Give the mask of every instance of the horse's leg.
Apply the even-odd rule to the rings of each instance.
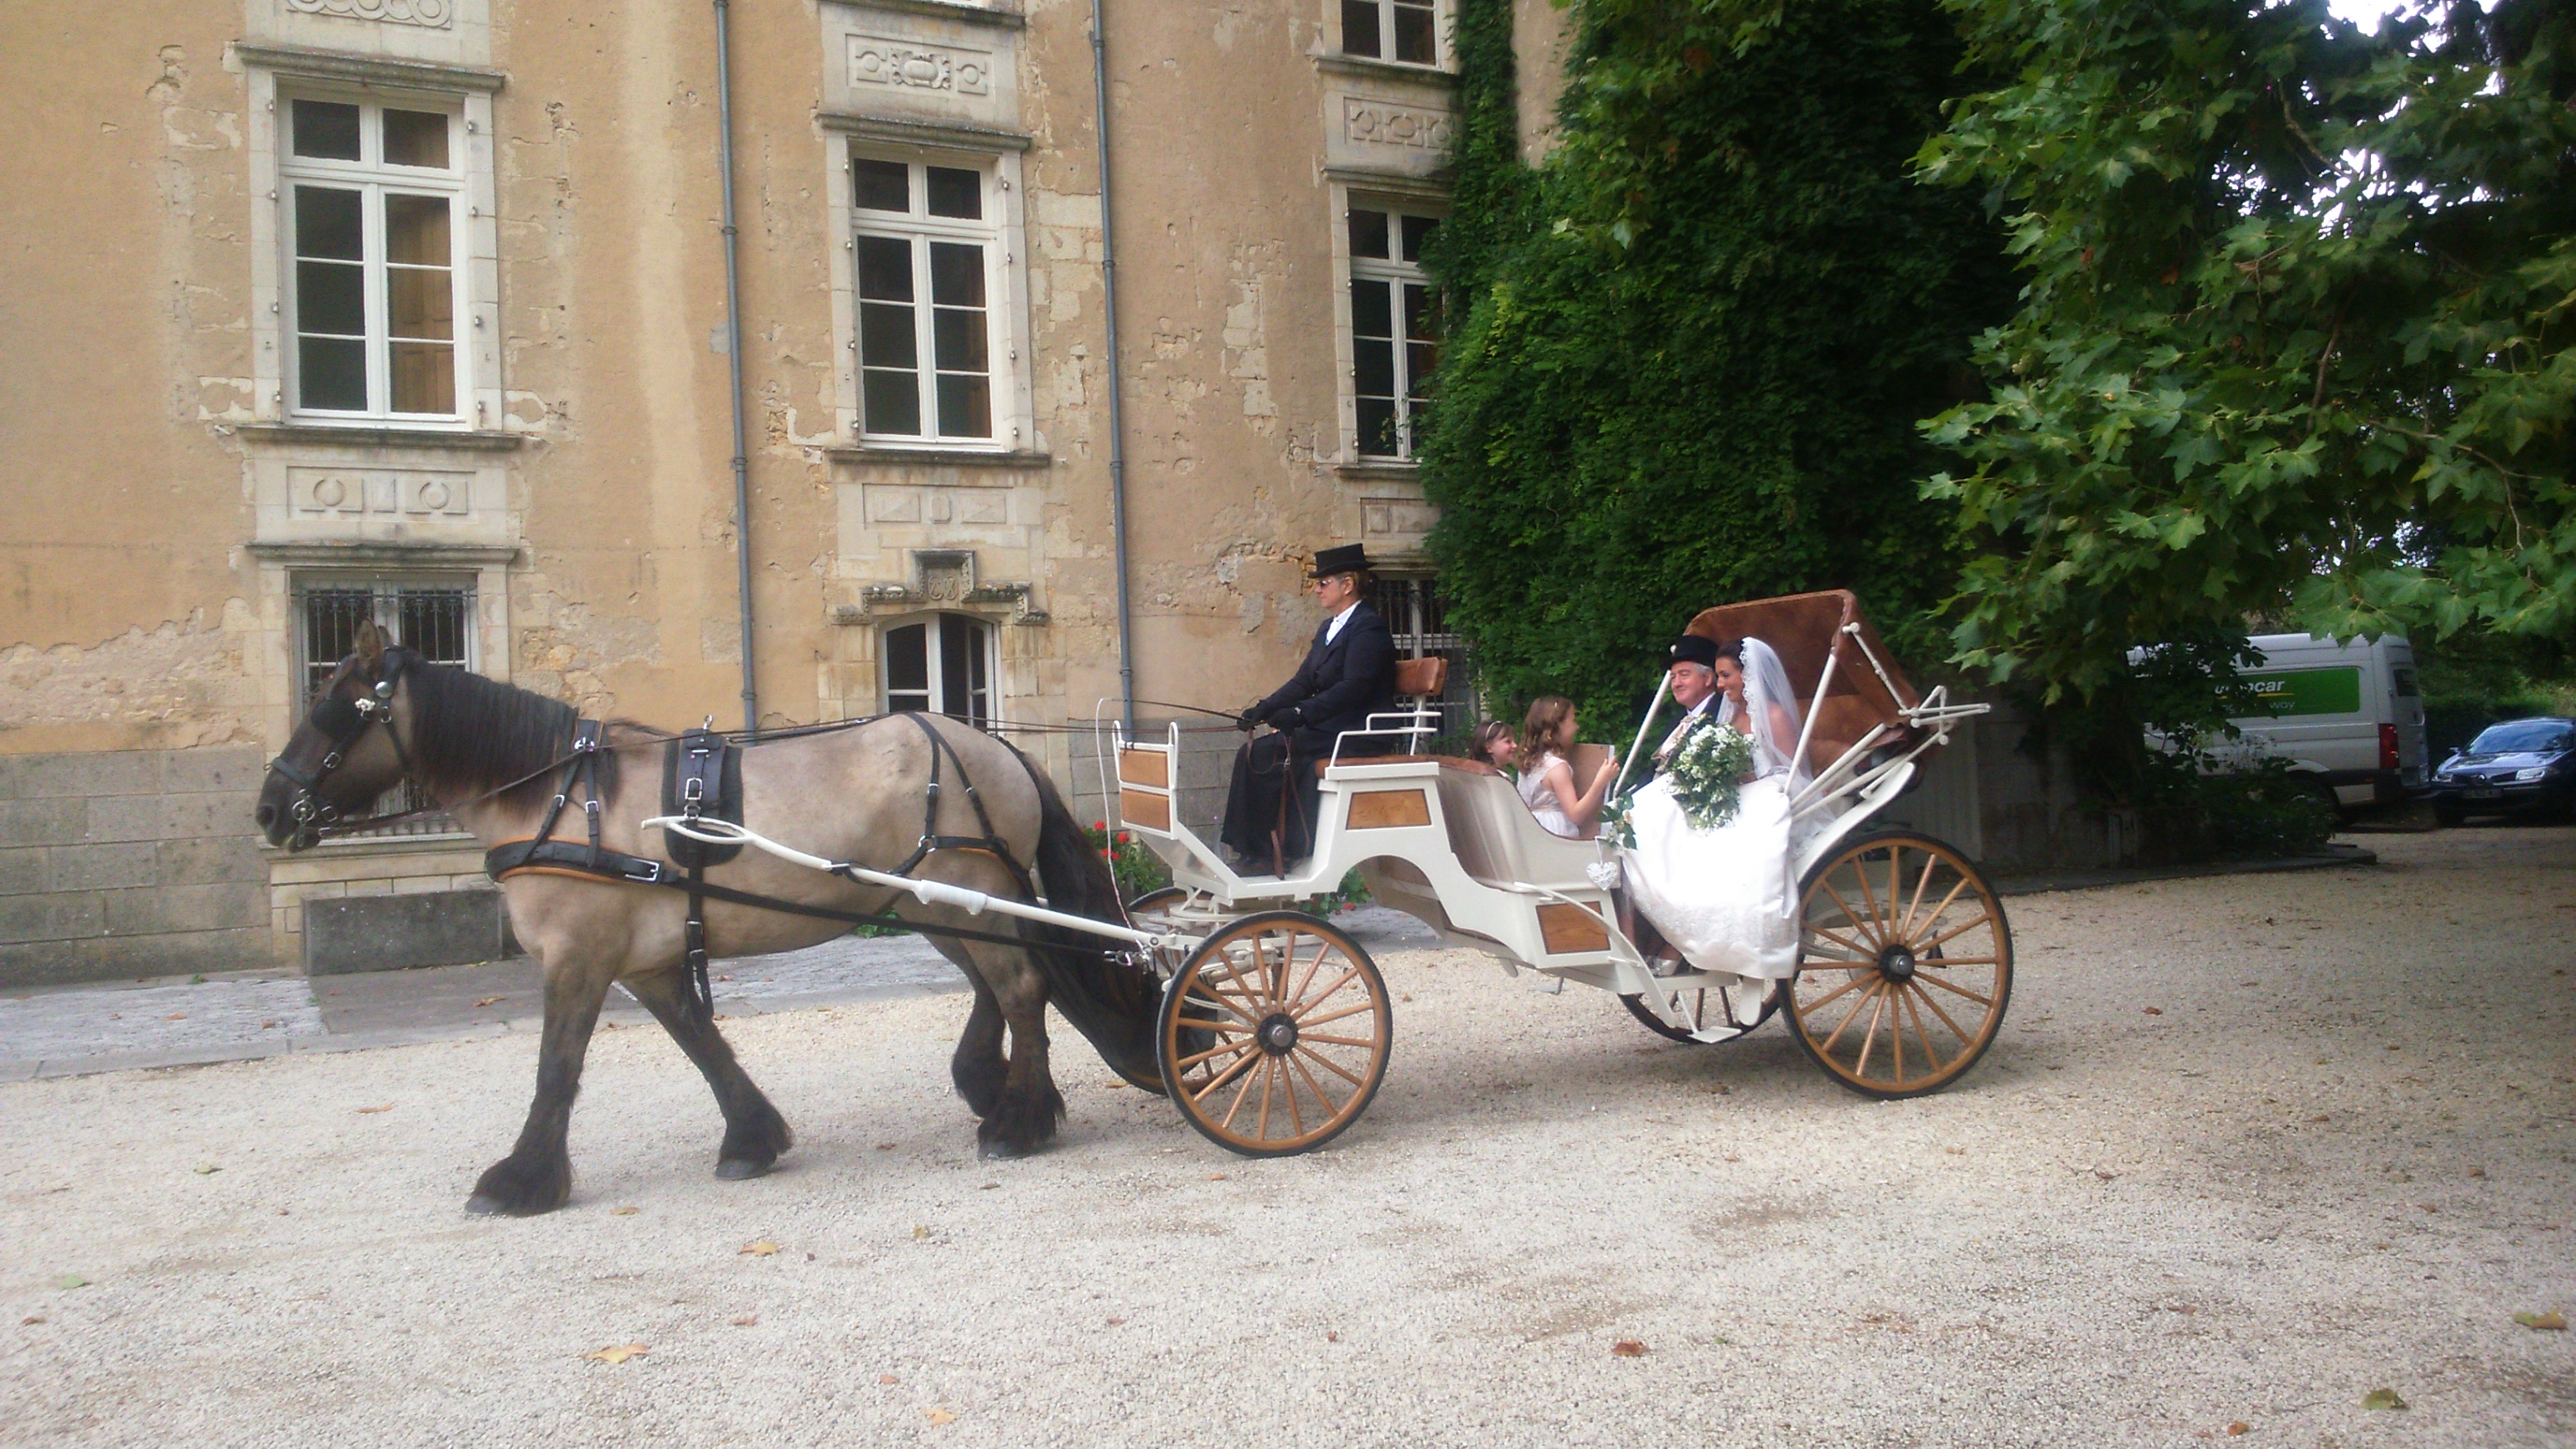
[[[973,987],[975,1002],[951,1062],[952,1083],[977,1118],[991,1118],[998,1109],[1005,1091],[1007,1068],[1004,1050],[1005,1017],[998,997],[969,961],[960,961]]]
[[[722,1179],[737,1180],[763,1176],[792,1143],[792,1133],[784,1119],[749,1077],[710,1017],[701,1015],[687,988],[685,971],[675,967],[623,979],[628,990],[651,1012],[707,1080],[727,1123],[715,1175]]]
[[[545,999],[536,1092],[520,1137],[509,1155],[485,1170],[467,1204],[469,1212],[531,1215],[557,1208],[569,1194],[571,1175],[567,1146],[568,1125],[583,1062],[610,981],[606,971],[559,968],[549,963],[545,976]]]
[[[1037,1151],[1051,1139],[1066,1107],[1051,1077],[1045,1019],[1047,997],[1043,976],[1021,951],[997,948],[981,955],[978,962],[996,994],[998,1010],[1010,1029],[1010,1052],[999,1099],[979,1125],[979,1155],[1008,1159]]]

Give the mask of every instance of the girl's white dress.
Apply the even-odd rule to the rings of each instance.
[[[1735,728],[1740,713],[1750,713],[1758,777],[1742,785],[1739,810],[1727,823],[1706,831],[1691,827],[1665,778],[1660,776],[1635,792],[1630,816],[1636,843],[1621,852],[1625,883],[1638,910],[1694,968],[1772,981],[1794,975],[1798,957],[1797,885],[1792,876],[1790,797],[1807,772],[1792,769],[1788,756],[1797,739],[1776,740],[1766,701],[1784,700],[1794,728],[1797,709],[1776,656],[1757,639],[1745,640],[1748,711],[1739,712],[1730,699],[1712,728]]]
[[[1538,822],[1551,833],[1569,839],[1580,838],[1581,832],[1561,809],[1554,791],[1546,783],[1546,775],[1552,765],[1563,762],[1561,756],[1552,750],[1544,752],[1528,771],[1522,773],[1516,782],[1519,794]]]

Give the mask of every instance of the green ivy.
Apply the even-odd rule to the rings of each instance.
[[[1820,0],[1797,7],[1732,0],[1576,0],[1578,38],[1560,113],[1562,144],[1537,170],[1522,164],[1517,143],[1509,0],[1461,0],[1458,22],[1461,86],[1453,208],[1429,262],[1448,290],[1451,326],[1422,476],[1442,516],[1430,539],[1455,624],[1476,641],[1481,678],[1496,709],[1544,691],[1575,697],[1596,730],[1615,730],[1655,681],[1664,644],[1702,607],[1829,586],[1854,588],[1899,650],[1922,658],[1941,640],[1927,621],[1959,574],[1954,502],[1920,498],[1917,485],[1941,460],[1914,424],[1971,394],[1970,340],[2011,313],[2014,286],[1999,234],[1973,195],[1913,184],[1908,167],[1952,97],[1971,89],[1952,24],[1930,0]]]

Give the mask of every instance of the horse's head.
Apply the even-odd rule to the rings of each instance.
[[[418,658],[411,650],[389,646],[372,621],[359,625],[357,651],[342,660],[279,756],[272,761],[254,813],[267,842],[298,852],[318,842],[324,828],[346,815],[357,813],[407,775],[409,764],[402,737],[410,713],[405,679]]]

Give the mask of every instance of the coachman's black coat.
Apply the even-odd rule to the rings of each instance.
[[[1370,603],[1355,603],[1338,635],[1327,641],[1331,620],[1319,625],[1306,658],[1290,680],[1247,712],[1254,721],[1270,723],[1277,733],[1246,744],[1237,754],[1221,840],[1247,859],[1270,860],[1272,829],[1278,825],[1282,783],[1294,779],[1298,809],[1289,812],[1280,851],[1280,865],[1310,855],[1319,793],[1312,761],[1330,756],[1340,733],[1364,728],[1369,714],[1394,710],[1397,657],[1390,629]],[[1354,739],[1343,746],[1344,755],[1383,753],[1393,740]]]

